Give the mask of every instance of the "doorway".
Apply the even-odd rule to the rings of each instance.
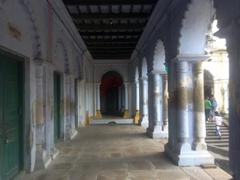
[[[61,136],[61,130],[60,132],[61,126],[61,114],[60,110],[61,106],[61,74],[57,72],[54,72],[54,141],[56,144],[59,140]]]
[[[21,63],[22,59],[17,56],[12,55],[2,51],[0,51],[0,179],[10,179],[17,175],[23,168],[23,108],[23,63]]]
[[[124,101],[123,103],[124,97],[124,93],[123,80],[120,74],[114,71],[110,71],[106,73],[102,76],[100,91],[101,111],[103,115],[114,116],[121,116],[124,109]]]

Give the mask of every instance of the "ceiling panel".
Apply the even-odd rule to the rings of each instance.
[[[67,9],[87,46],[94,59],[126,59],[130,58],[133,51],[136,46],[139,39],[146,25],[157,2],[157,0],[63,0],[64,4],[66,5]]]

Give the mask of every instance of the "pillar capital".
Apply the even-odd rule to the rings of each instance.
[[[184,61],[194,63],[198,62],[205,61],[210,58],[209,57],[208,55],[200,54],[180,54],[174,59],[178,62],[181,61],[179,62]]]
[[[144,76],[142,77],[140,77],[139,80],[146,81],[148,80],[148,77]]]
[[[165,71],[157,70],[151,70],[153,71],[149,72],[149,75],[165,75],[167,73]]]

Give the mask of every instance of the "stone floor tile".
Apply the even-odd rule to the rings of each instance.
[[[188,175],[179,169],[178,170],[174,170],[168,169],[170,170],[159,170],[157,174],[156,180],[191,180],[192,178]]]
[[[145,160],[146,161],[133,161],[128,163],[128,169],[131,170],[150,170],[154,168],[153,164],[149,161]]]
[[[221,169],[219,168],[212,169],[214,168],[210,168],[208,169],[204,169],[204,171],[214,179],[223,180],[228,180],[232,178],[231,176]]]
[[[60,152],[60,154],[46,170],[42,170],[29,174],[24,175],[20,180],[165,180],[172,180],[179,179],[183,180],[194,179],[206,180],[210,177],[213,179],[227,179],[231,176],[226,175],[219,169],[214,170],[212,169],[203,170],[200,168],[195,167],[189,168],[181,168],[175,165],[165,156],[164,147],[166,140],[151,139],[146,136],[145,129],[138,126],[116,126],[92,126],[80,128],[78,134],[74,140],[65,142],[61,142],[56,146]]]
[[[199,167],[183,167],[183,169],[182,167],[183,171],[194,179],[197,180],[212,180],[213,178],[207,174],[204,170]]]

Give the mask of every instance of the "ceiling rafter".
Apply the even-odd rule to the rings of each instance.
[[[77,24],[77,27],[82,30],[130,30],[128,29],[133,30],[137,30],[141,29],[141,30],[145,27],[145,23],[133,23],[129,24]]]
[[[148,13],[134,13],[130,14],[126,13],[118,13],[120,14],[112,13],[107,14],[97,13],[92,13],[90,14],[84,13],[80,14],[71,14],[71,15],[73,18],[74,22],[78,23],[78,20],[101,20],[103,19],[108,20],[112,20],[131,19],[145,19],[149,18],[150,14]]]
[[[98,59],[126,59],[130,58],[147,23],[147,22],[151,15],[153,9],[158,0],[63,0],[69,13],[71,16],[79,32],[87,46],[93,58]]]
[[[122,32],[116,31],[118,32],[95,32],[97,31],[92,32],[86,31],[88,32],[81,32],[80,30],[80,34],[83,36],[140,36],[142,32],[143,31],[138,31],[130,32],[126,31]]]
[[[140,5],[149,5],[149,4],[151,5],[156,3],[158,1],[156,0],[80,0],[82,1],[78,0],[63,0],[64,3],[68,5],[122,5],[120,4],[127,5],[132,5],[130,4],[135,5],[133,4]]]

